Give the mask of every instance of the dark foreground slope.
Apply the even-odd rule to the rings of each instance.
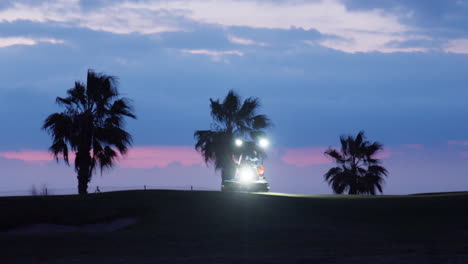
[[[0,231],[37,223],[80,225],[107,222],[117,218],[138,218],[137,223],[115,232],[16,234],[0,233],[0,263],[225,263],[468,263],[468,193],[435,195],[366,197],[360,196],[303,196],[295,197],[276,195],[183,191],[126,191],[85,196],[15,197],[0,198]]]

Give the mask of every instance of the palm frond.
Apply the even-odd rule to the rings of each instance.
[[[227,115],[231,117],[234,117],[239,110],[241,98],[232,90],[230,90],[224,100],[222,105]]]
[[[215,145],[214,147],[215,134],[216,132],[209,130],[199,130],[194,133],[194,137],[195,137],[197,141],[195,147],[195,149],[203,154],[205,161],[206,165],[210,161],[214,160],[214,155]]]
[[[378,142],[375,142],[371,144],[367,146],[366,146],[365,150],[365,154],[367,158],[372,158],[372,156],[373,156],[383,149],[383,145]]]
[[[330,148],[324,153],[334,159],[335,163],[341,165],[341,167],[334,167],[324,174],[324,178],[332,188],[335,193],[341,193],[348,192],[348,194],[367,194],[374,195],[378,192],[382,193],[382,186],[384,182],[383,177],[387,176],[388,172],[384,167],[380,165],[380,160],[374,157],[377,152],[381,150],[383,146],[377,142],[372,143],[366,140],[364,132],[360,131],[356,137],[348,136],[340,136],[341,152],[337,150]]]
[[[68,149],[75,151],[75,169],[81,178],[85,176],[90,178],[79,180],[80,184],[88,182],[91,178],[93,170],[98,166],[102,169],[109,168],[113,165],[113,161],[117,156],[117,151],[124,156],[132,142],[132,137],[124,128],[124,117],[136,118],[129,99],[125,98],[119,98],[117,78],[109,75],[99,74],[89,69],[87,76],[86,86],[79,82],[75,82],[75,86],[67,91],[67,97],[57,97],[56,102],[65,108],[64,112],[51,114],[44,122],[43,127],[52,137],[53,143],[49,150],[57,158],[61,153],[68,164]]]
[[[245,100],[240,108],[237,112],[236,115],[236,119],[239,120],[248,120],[254,116],[256,112],[256,111],[260,106],[260,104],[258,98],[254,98],[250,97]]]
[[[114,160],[118,157],[117,152],[116,152],[109,146],[105,146],[104,149],[103,149],[97,153],[96,157],[95,157],[98,162],[100,169],[102,175],[103,170],[111,168],[113,165]]]
[[[341,151],[345,157],[347,155],[349,151],[348,152],[349,148],[348,146],[349,140],[344,136],[340,136],[341,150]]]
[[[49,147],[49,150],[53,155],[56,161],[58,162],[59,158],[60,153],[61,154],[63,155],[63,159],[68,166],[69,164],[68,146],[63,139],[56,139],[52,142],[54,143]]]
[[[70,102],[69,105],[74,104],[76,108],[81,109],[79,110],[83,111],[87,108],[88,104],[88,99],[86,96],[86,90],[85,85],[79,82],[75,82],[75,86],[67,91],[68,98],[67,96],[66,101]],[[59,101],[59,98],[57,98],[57,101]],[[61,103],[65,103],[63,100]]]
[[[210,101],[211,115],[214,120],[218,122],[223,122],[223,121],[225,118],[226,114],[224,110],[223,105],[218,101],[220,100],[213,101],[215,100],[210,99]]]
[[[359,131],[357,135],[354,140],[353,140],[356,146],[361,146],[365,140],[365,136],[363,131]]]
[[[251,118],[252,122],[251,120],[253,130],[254,129],[264,129],[272,126],[271,120],[265,115],[257,115]]]
[[[265,135],[264,129],[271,126],[271,121],[264,115],[257,115],[257,111],[260,105],[259,99],[255,98],[248,98],[242,102],[240,96],[233,91],[231,89],[221,103],[219,99],[210,99],[210,114],[214,121],[211,125],[211,130],[201,130],[195,131],[194,136],[196,140],[195,149],[203,155],[206,164],[213,163],[216,170],[220,169],[223,171],[230,170],[233,166],[233,161],[232,157],[236,155],[237,151],[234,147],[234,137],[249,137],[255,139],[261,135]],[[261,155],[265,154],[262,149],[257,151]]]
[[[335,162],[339,163],[340,164],[344,163],[345,159],[345,157],[340,153],[337,150],[330,148],[324,152],[324,154],[330,157],[335,160]]]
[[[340,167],[332,167],[325,175],[325,180],[330,183],[332,182],[335,176],[343,172],[343,169]]]
[[[126,116],[131,118],[136,119],[136,117],[133,112],[133,109],[128,98],[120,98],[122,99],[115,100],[109,110],[109,114],[112,116]]]

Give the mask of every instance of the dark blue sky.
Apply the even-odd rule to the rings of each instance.
[[[41,159],[51,141],[40,128],[45,116],[60,109],[54,104],[55,97],[60,96],[78,80],[84,80],[88,68],[120,77],[120,91],[133,100],[139,120],[128,122],[128,129],[134,134],[136,150],[130,161],[140,165],[122,165],[97,180],[106,185],[131,186],[134,182],[170,186],[176,176],[187,171],[196,171],[193,181],[203,186],[218,186],[219,180],[210,169],[192,160],[193,130],[209,128],[209,98],[221,98],[232,88],[244,97],[255,96],[262,99],[262,112],[270,116],[276,126],[270,131],[274,149],[269,162],[273,191],[328,193],[329,189],[321,178],[330,164],[321,162],[320,149],[338,144],[338,135],[365,130],[370,140],[378,140],[386,146],[385,161],[390,171],[386,191],[394,193],[467,189],[468,182],[468,1],[371,1],[365,0],[273,1],[101,1],[55,0],[51,1],[3,1],[0,5],[0,118],[3,127],[0,139],[0,161],[15,177],[1,173],[2,189],[27,189],[32,184],[45,184],[55,187],[75,185],[73,169]],[[69,179],[65,180],[58,171],[50,179],[40,174],[41,169],[67,171]],[[162,148],[173,148],[174,152],[167,161],[158,154]],[[39,171],[37,177],[32,177],[23,168]],[[424,181],[424,185],[404,185],[408,182]],[[180,184],[190,181],[181,177]]]

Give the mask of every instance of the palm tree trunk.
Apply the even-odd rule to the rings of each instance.
[[[223,181],[226,180],[230,180],[234,179],[235,175],[235,167],[234,163],[230,162],[227,162],[226,166],[221,170],[221,176]]]
[[[90,151],[78,151],[76,155],[75,164],[75,166],[77,170],[78,176],[77,174],[78,184],[78,193],[83,195],[88,193],[87,188],[88,190],[88,184],[90,181],[91,177],[90,168],[91,162],[91,158],[89,152]]]
[[[83,195],[88,193],[87,188],[88,190],[88,184],[89,180],[87,178],[88,173],[84,170],[80,170],[79,169],[77,179],[78,177],[78,193],[82,195]]]
[[[223,183],[226,180],[232,179],[229,177],[229,173],[228,171],[230,170],[223,168],[221,171],[221,175]]]

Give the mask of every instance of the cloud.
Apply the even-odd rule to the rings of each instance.
[[[449,143],[447,144],[452,145],[457,145],[468,146],[468,141],[458,141],[452,140],[447,142]]]
[[[200,23],[216,24],[226,26],[243,26],[255,28],[289,29],[293,27],[298,27],[306,30],[315,29],[322,34],[334,36],[330,39],[320,43],[327,47],[351,53],[377,51],[387,52],[402,51],[413,51],[408,49],[385,48],[386,43],[397,40],[406,40],[406,34],[414,28],[403,24],[399,21],[399,17],[379,9],[365,10],[349,10],[342,2],[335,0],[326,0],[310,2],[292,2],[240,1],[226,0],[224,1],[182,1],[126,3],[125,6],[135,8],[147,8],[153,10],[158,10],[162,9],[175,10],[183,9],[187,10],[186,17]],[[340,42],[335,40],[336,36],[340,38]]]
[[[228,50],[220,51],[216,50],[196,49],[182,49],[181,52],[190,54],[201,55],[206,55],[210,57],[214,61],[221,61],[222,57],[226,55],[244,56],[244,53],[240,51],[236,50]],[[227,61],[225,60],[225,62],[229,62]]]
[[[124,168],[136,168],[140,169],[145,168],[164,168],[173,163],[179,163],[185,166],[196,165],[203,165],[204,163],[202,156],[193,149],[193,147],[185,146],[137,146],[130,149],[128,153],[125,157],[120,157],[117,162],[118,166]],[[22,160],[29,163],[41,164],[41,165],[54,160],[52,155],[48,151],[34,150],[22,150],[20,151],[16,151],[0,152],[0,157],[8,159]],[[69,162],[74,161],[74,154],[70,152]]]
[[[444,51],[450,53],[464,54],[468,54],[468,39],[456,39],[452,40],[449,40],[444,47]]]
[[[350,53],[365,52],[372,52],[376,51],[384,53],[405,52],[425,52],[429,51],[429,48],[417,46],[413,47],[401,47],[397,45],[393,46],[388,44],[399,43],[403,43],[412,40],[426,39],[426,37],[418,36],[410,36],[403,34],[392,34],[376,32],[361,32],[357,33],[351,33],[345,38],[323,40],[318,43],[326,47]]]
[[[209,1],[195,0],[182,0],[164,1],[158,0],[136,1],[92,1],[87,4],[78,0],[51,0],[49,1],[12,1],[0,10],[0,22],[31,21],[38,23],[54,22],[55,26],[70,27],[79,27],[119,34],[139,33],[144,35],[166,32],[189,32],[199,26],[215,25],[228,29],[234,27],[245,27],[257,29],[275,29],[290,30],[295,29],[316,30],[326,39],[316,42],[325,47],[350,53],[379,51],[384,53],[403,52],[427,52],[435,49],[424,45],[404,46],[392,44],[425,39],[431,36],[444,36],[445,44],[431,43],[437,47],[435,50],[467,54],[467,38],[451,39],[466,34],[458,30],[465,20],[463,11],[468,7],[464,4],[464,9],[458,4],[449,3],[414,4],[398,1],[383,4],[344,0],[282,1],[213,0]],[[250,38],[228,35],[229,41],[238,45],[252,45],[265,46],[266,42],[258,42]],[[429,10],[427,6],[434,6]],[[449,34],[455,30],[457,33]]]
[[[450,140],[452,141],[448,141],[448,145],[454,146],[458,146],[467,147],[468,145],[468,141],[460,141]],[[468,152],[464,151],[458,151],[457,153],[462,156],[464,157],[468,157]]]
[[[291,30],[295,29],[316,30],[324,37],[316,43],[324,47],[349,53],[368,52],[392,53],[397,52],[427,52],[433,50],[442,50],[453,53],[468,53],[466,39],[451,39],[456,35],[449,36],[447,28],[456,28],[459,23],[446,25],[448,21],[439,18],[445,17],[458,21],[463,17],[458,6],[434,17],[426,17],[435,11],[427,12],[426,6],[394,2],[390,4],[367,4],[343,0],[292,1],[202,0],[182,0],[164,1],[158,0],[134,1],[99,1],[86,4],[78,0],[51,0],[49,1],[19,1],[4,5],[0,12],[0,22],[31,21],[38,23],[54,22],[55,26],[87,28],[96,31],[103,31],[118,34],[126,34],[137,33],[145,35],[166,32],[189,32],[200,26],[214,25],[227,30],[234,27],[243,27],[259,29]],[[397,44],[429,39],[429,36],[445,35],[446,44],[432,43],[432,48],[420,43],[409,46]],[[249,38],[228,34],[229,42],[239,45],[249,45],[266,46],[266,42],[259,42]],[[441,25],[436,31],[423,29],[435,26],[422,23],[419,27],[412,24],[418,24],[421,13],[424,13],[424,21],[434,21]]]
[[[185,49],[181,51],[185,53],[196,54],[200,54],[212,56],[232,55],[243,56],[244,54],[243,52],[235,50],[220,51],[212,50],[210,50],[196,49],[192,50]]]
[[[265,46],[268,44],[261,42],[256,42],[250,39],[242,38],[231,35],[228,35],[228,40],[233,43],[241,45],[252,45]]]
[[[51,38],[39,38],[19,37],[0,37],[0,48],[3,48],[11,46],[20,45],[27,45],[31,46],[32,45],[36,45],[40,43],[59,44],[65,43],[63,42],[65,41]]]
[[[120,34],[138,33],[147,34],[182,30],[177,25],[180,21],[176,23],[173,19],[177,14],[177,10],[173,10],[170,14],[163,9],[148,11],[144,9],[136,9],[123,7],[118,3],[104,5],[97,8],[89,9],[85,9],[81,8],[79,0],[56,0],[54,1],[46,1],[39,4],[35,4],[15,3],[0,12],[0,22],[12,22],[20,20],[25,20],[42,23],[47,22],[56,22],[63,23],[64,26],[72,26],[83,27],[98,31],[105,31]]]
[[[66,22],[71,20],[75,20],[79,17],[78,13],[79,9],[79,0],[56,0],[54,1],[50,1],[44,2],[38,5],[31,5],[24,3],[15,3],[0,12],[0,22],[11,22],[19,20],[27,20],[37,22],[44,22],[51,21],[62,22]]]
[[[134,33],[149,34],[178,31],[189,31],[194,22],[198,24],[211,24],[229,27],[236,26],[243,26],[253,28],[285,29],[302,28],[306,30],[316,30],[329,38],[319,43],[326,47],[352,53],[377,51],[386,52],[401,52],[424,51],[420,48],[389,48],[384,46],[388,43],[394,41],[404,41],[410,39],[409,33],[413,28],[400,22],[400,15],[386,12],[382,9],[360,10],[349,10],[344,3],[337,0],[323,0],[310,2],[302,1],[287,2],[222,0],[218,1],[185,0],[163,1],[141,1],[107,2],[94,8],[81,8],[79,0],[54,0],[35,5],[16,3],[0,12],[0,21],[12,22],[19,20],[26,20],[38,22],[57,22],[67,26],[85,27],[93,30],[124,34]],[[230,40],[235,43],[243,45],[264,44],[248,39],[231,36]]]
[[[7,159],[11,159],[20,160],[31,163],[42,164],[49,162],[53,160],[53,158],[51,154],[45,151],[31,150],[20,150],[22,151],[1,152],[0,153],[0,157],[6,158]]]
[[[375,157],[378,159],[385,159],[389,158],[394,155],[399,155],[402,153],[400,152],[391,151],[390,148],[384,148],[384,149],[376,153]]]
[[[311,166],[315,165],[328,164],[333,161],[326,156],[325,156],[324,152],[328,148],[322,147],[311,147],[307,148],[287,148],[281,158],[281,160],[287,164],[292,165],[299,167],[304,167]]]
[[[284,153],[281,157],[281,160],[287,164],[296,166],[297,167],[305,167],[317,165],[329,164],[334,161],[323,153],[329,148],[323,147],[307,147],[305,148],[291,148],[285,149]],[[398,152],[393,152],[387,149],[384,149],[380,151],[374,156],[378,159],[386,159],[394,155],[401,154]]]
[[[119,166],[125,168],[152,168],[156,167],[161,168],[167,167],[170,163],[179,163],[186,166],[193,165],[203,165],[204,163],[201,155],[195,151],[193,147],[185,146],[138,146],[130,149],[127,156],[119,161]]]

